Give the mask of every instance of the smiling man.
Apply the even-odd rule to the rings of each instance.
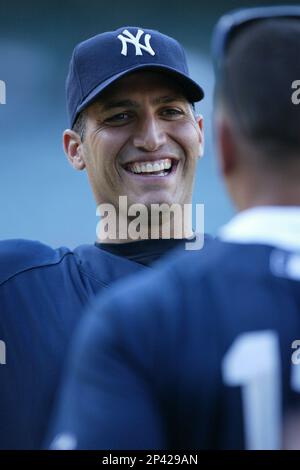
[[[183,49],[177,41],[156,31],[127,27],[111,32],[100,34],[77,45],[72,56],[67,82],[67,103],[71,127],[64,132],[64,149],[72,166],[78,170],[86,169],[97,206],[110,205],[120,212],[119,197],[127,197],[128,206],[139,204],[149,208],[153,203],[170,205],[174,203],[182,205],[191,201],[196,162],[202,153],[203,141],[202,117],[195,117],[192,102],[202,100],[203,90],[189,77]],[[1,241],[0,246],[0,339],[5,347],[6,363],[0,365],[0,449],[37,449],[43,440],[61,374],[65,353],[74,328],[84,309],[92,298],[116,280],[138,271],[144,271],[157,259],[176,246],[184,248],[185,239],[176,239],[171,232],[169,239],[148,239],[136,241],[127,234],[124,238],[118,231],[115,236],[91,245],[80,246],[73,251],[66,248],[53,249],[40,243],[22,240]],[[125,213],[126,224],[132,216]]]
[[[97,203],[109,200],[117,206],[119,194],[127,194],[129,205],[138,201],[146,205],[153,203],[191,203],[192,190],[196,161],[199,157],[202,140],[202,119],[195,117],[192,107],[179,86],[167,76],[158,71],[137,71],[121,79],[108,90],[86,110],[86,125],[83,143],[73,131],[66,131],[64,136],[66,149],[72,161],[79,170],[86,166]]]
[[[71,163],[78,170],[86,169],[100,214],[104,214],[106,207],[101,212],[101,204],[111,203],[118,213],[123,210],[119,202],[119,196],[125,196],[128,207],[134,204],[142,204],[149,209],[152,204],[178,204],[182,206],[191,202],[196,163],[203,151],[203,117],[195,115],[192,102],[201,99],[203,92],[197,85],[188,78],[180,46],[173,40],[153,31],[146,33],[153,48],[142,56],[136,55],[136,43],[130,43],[126,58],[119,53],[115,56],[104,57],[99,62],[102,73],[103,62],[106,62],[104,81],[100,86],[101,90],[100,95],[95,99],[92,91],[92,101],[76,115],[71,105],[70,113],[73,129],[64,132],[64,147]],[[84,42],[78,48],[73,57],[74,66],[69,77],[69,83],[74,81],[75,70],[86,69],[82,58],[83,52],[87,46]],[[120,34],[108,33],[88,40],[90,47],[99,48],[99,42],[113,40],[114,47],[120,48]],[[109,233],[105,240],[111,242],[129,241],[131,236],[121,238],[118,230]],[[126,219],[127,225],[131,217],[127,212],[120,214]],[[174,234],[174,218],[171,218],[170,234]],[[111,77],[112,70],[116,70],[117,65],[122,71]],[[144,222],[148,225],[152,221],[148,219]],[[139,35],[136,31],[131,36]],[[129,31],[125,29],[123,34]]]

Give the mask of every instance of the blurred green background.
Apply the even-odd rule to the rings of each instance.
[[[62,150],[61,139],[63,130],[68,126],[65,105],[64,85],[71,53],[76,43],[100,32],[128,25],[135,25],[159,30],[178,39],[187,50],[189,65],[192,77],[202,85],[206,92],[205,100],[197,108],[205,118],[206,141],[205,157],[199,162],[195,190],[194,202],[205,203],[205,231],[215,234],[219,226],[226,222],[232,214],[233,210],[218,175],[211,129],[213,76],[210,54],[210,43],[213,27],[220,15],[233,8],[262,5],[283,4],[283,2],[267,2],[222,1],[206,2],[191,0],[164,1],[160,0],[143,1],[125,0],[102,1],[78,0],[34,2],[6,1],[0,0],[0,79],[6,81],[6,105],[0,105],[0,152],[1,160],[0,183],[0,239],[11,238],[27,238],[39,240],[54,246],[65,245],[70,247],[94,241],[97,221],[95,205],[88,184],[85,172],[75,172],[68,164]]]

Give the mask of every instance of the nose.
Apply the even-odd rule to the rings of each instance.
[[[152,152],[158,150],[166,141],[166,136],[165,132],[163,128],[163,124],[153,116],[149,115],[142,120],[141,120],[137,128],[133,139],[133,143],[135,147],[146,151]]]

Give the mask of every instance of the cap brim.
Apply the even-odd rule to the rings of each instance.
[[[76,111],[76,115],[74,116],[72,125],[73,125],[79,113],[95,100],[104,90],[115,82],[119,79],[135,71],[140,70],[158,70],[173,77],[175,80],[182,88],[185,95],[190,102],[197,102],[203,99],[204,95],[203,89],[194,81],[189,77],[183,73],[181,73],[174,69],[160,64],[147,64],[141,64],[137,66],[133,67],[115,75],[109,78],[98,86],[94,88],[78,107]]]

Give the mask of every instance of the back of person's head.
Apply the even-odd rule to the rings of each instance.
[[[300,62],[298,58],[300,49],[300,19],[279,19],[275,18],[255,22],[242,28],[230,39],[222,66],[222,72],[217,79],[216,106],[221,105],[226,111],[234,122],[237,132],[267,157],[271,158],[278,163],[286,163],[286,159],[292,156],[300,159],[300,107],[292,102],[292,84],[295,80],[300,79]]]

